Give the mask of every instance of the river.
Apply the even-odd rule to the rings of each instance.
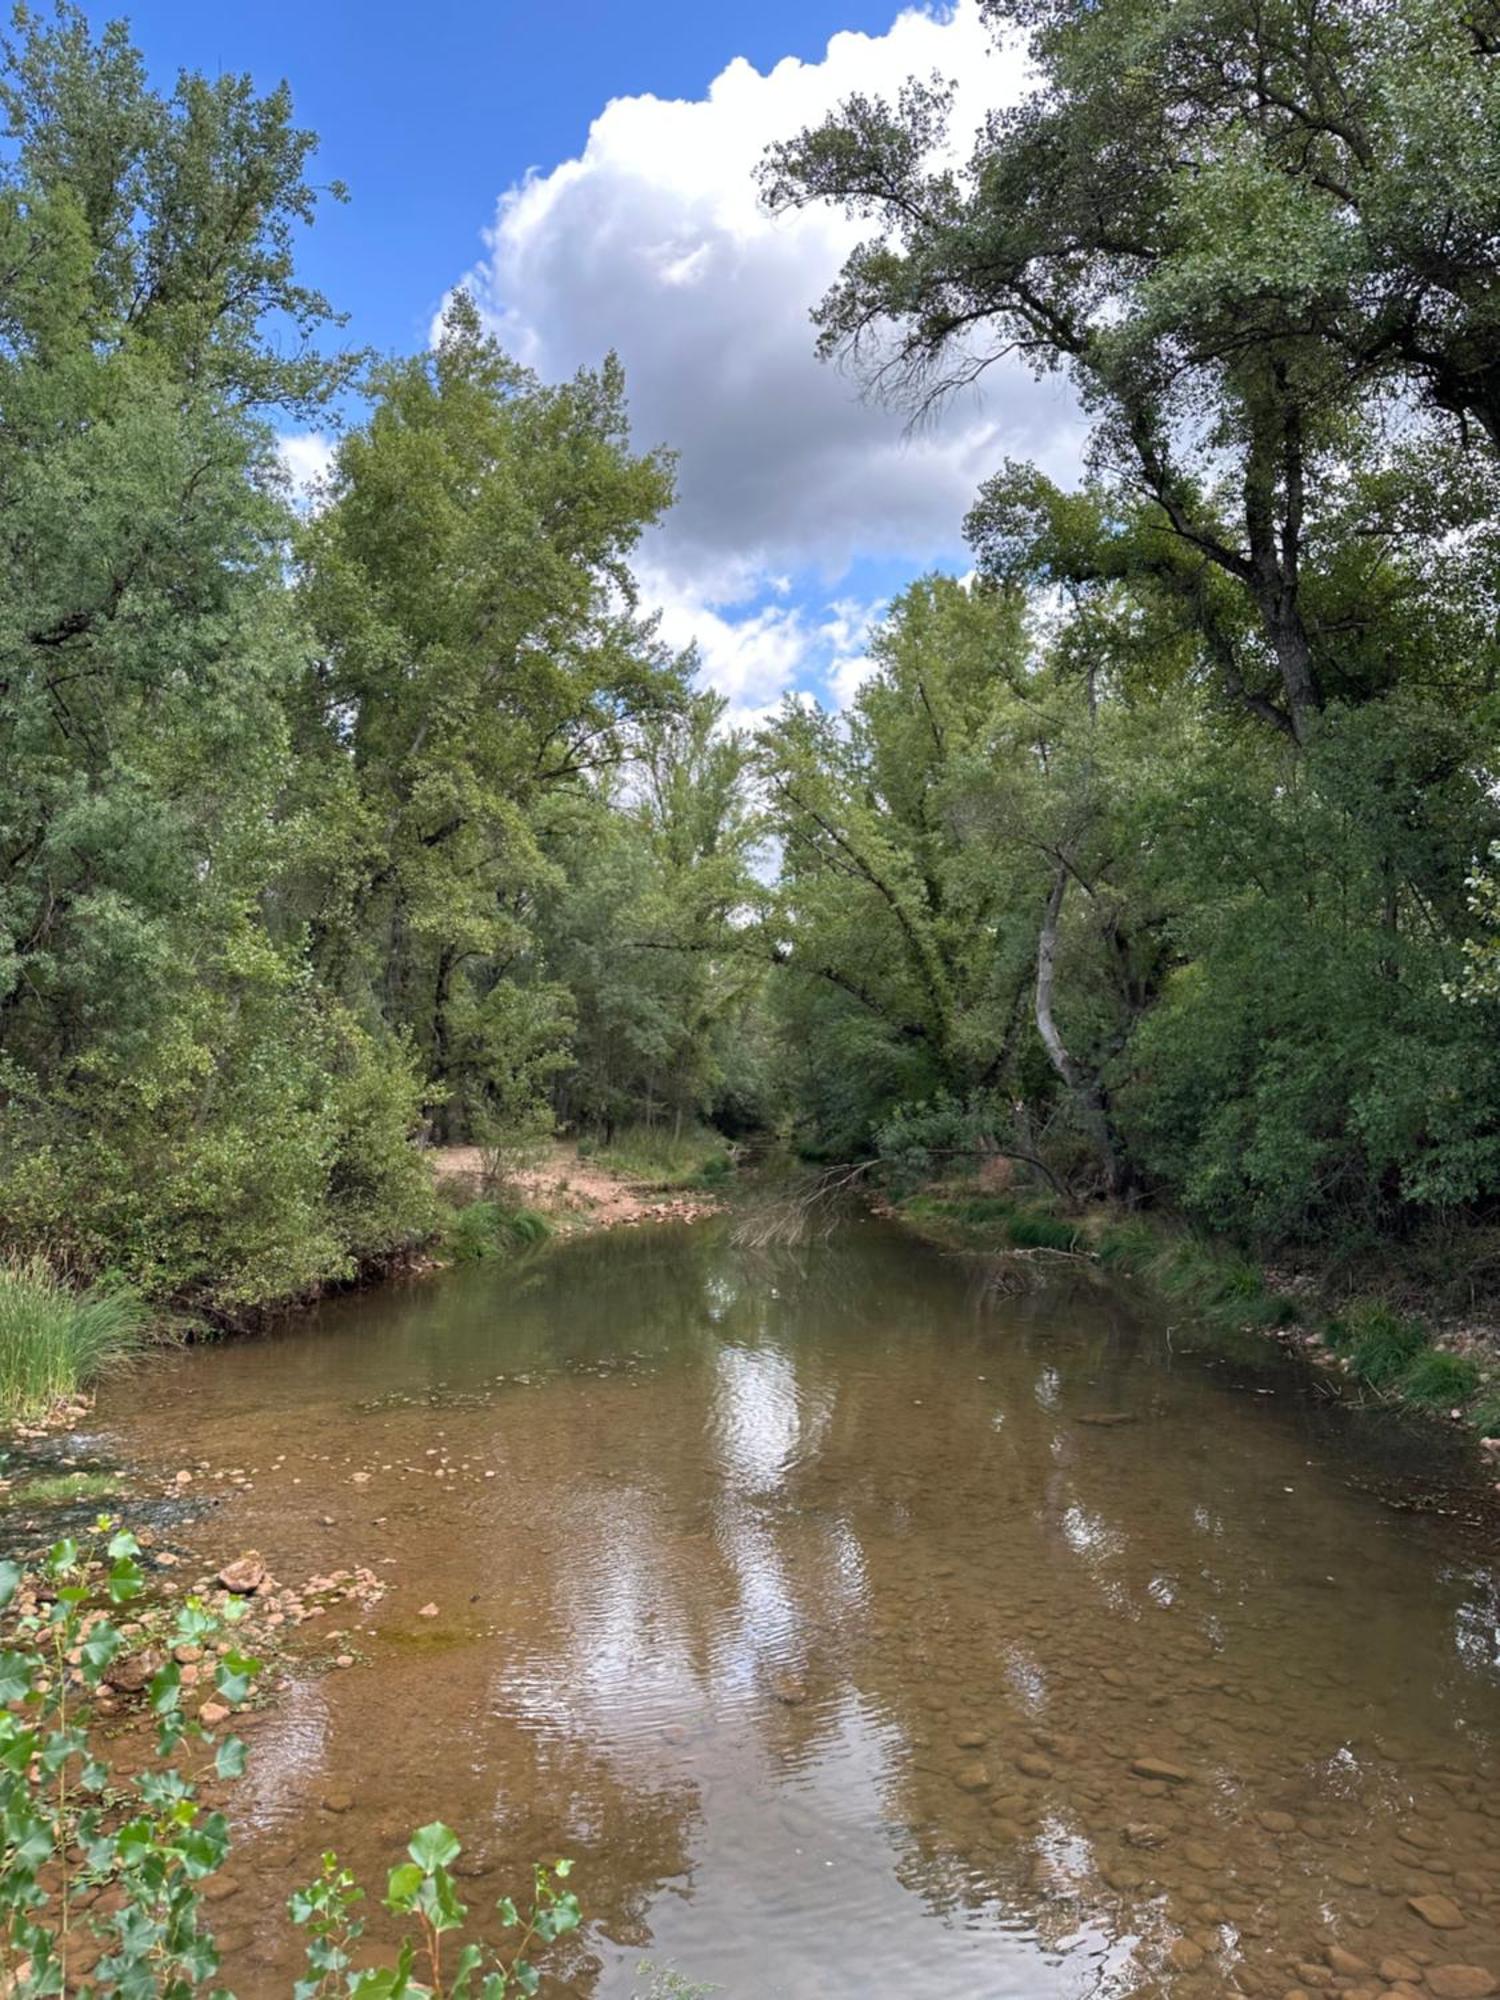
[[[296,1963],[280,1907],[329,1845],[378,1883],[412,1827],[441,1816],[465,1839],[465,1892],[476,1907],[522,1885],[532,1855],[570,1854],[588,1923],[561,1990],[622,2000],[646,1958],[738,2000],[1047,2000],[1328,1990],[1487,1993],[1500,1966],[1500,1680],[1492,1551],[1475,1529],[1396,1505],[1411,1427],[1349,1415],[1266,1344],[1218,1366],[1160,1314],[1090,1284],[996,1295],[975,1260],[944,1256],[878,1221],[853,1221],[801,1246],[741,1248],[727,1223],[623,1232],[555,1247],[521,1268],[486,1265],[337,1300],[271,1338],[181,1351],[110,1387],[97,1412],[105,1443],[137,1466],[243,1468],[243,1482],[173,1532],[215,1559],[253,1545],[283,1579],[367,1563],[389,1586],[349,1635],[352,1669],[292,1673],[238,1788],[229,1894],[212,1906],[239,1994],[285,1994]]]

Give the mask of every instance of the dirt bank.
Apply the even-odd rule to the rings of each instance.
[[[602,1230],[667,1221],[694,1221],[717,1212],[721,1205],[708,1195],[663,1192],[613,1172],[591,1159],[581,1159],[573,1145],[556,1141],[541,1158],[508,1175],[509,1184],[527,1204],[543,1212],[563,1233]],[[485,1170],[483,1150],[473,1146],[434,1147],[429,1156],[438,1181],[464,1184],[477,1196],[483,1189]]]

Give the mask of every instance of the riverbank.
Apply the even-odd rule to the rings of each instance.
[[[69,1431],[87,1418],[94,1389],[109,1373],[190,1338],[251,1335],[305,1312],[330,1295],[424,1276],[460,1263],[532,1250],[550,1237],[704,1219],[722,1206],[711,1190],[729,1175],[726,1152],[688,1148],[681,1160],[656,1161],[649,1147],[622,1145],[620,1165],[581,1151],[577,1142],[555,1140],[493,1185],[485,1153],[476,1146],[433,1147],[421,1154],[439,1199],[429,1231],[400,1250],[365,1261],[344,1286],[324,1286],[244,1315],[204,1317],[168,1302],[154,1306],[126,1288],[104,1289],[74,1285],[39,1258],[0,1264],[0,1431],[24,1439]]]
[[[1491,1456],[1500,1456],[1500,1356],[1492,1330],[1405,1310],[1383,1295],[1336,1288],[1314,1267],[1267,1264],[1197,1235],[1171,1221],[1100,1205],[1073,1214],[1054,1201],[965,1183],[933,1182],[876,1205],[938,1247],[991,1254],[1011,1261],[1019,1281],[1027,1268],[1059,1263],[1126,1276],[1178,1311],[1225,1332],[1250,1332],[1295,1348],[1350,1392],[1471,1430]]]

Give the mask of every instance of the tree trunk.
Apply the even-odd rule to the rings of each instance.
[[[1100,1153],[1105,1170],[1107,1190],[1113,1197],[1127,1192],[1132,1176],[1111,1117],[1106,1093],[1099,1079],[1073,1058],[1063,1041],[1052,1012],[1057,936],[1069,878],[1067,868],[1059,864],[1051,887],[1038,944],[1035,995],[1035,1014],[1038,1031],[1053,1068],[1078,1101],[1087,1128]]]

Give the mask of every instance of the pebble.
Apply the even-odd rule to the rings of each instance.
[[[1153,1756],[1139,1756],[1132,1760],[1130,1767],[1133,1774],[1142,1779],[1169,1784],[1185,1784],[1191,1782],[1191,1775],[1185,1768]]]

